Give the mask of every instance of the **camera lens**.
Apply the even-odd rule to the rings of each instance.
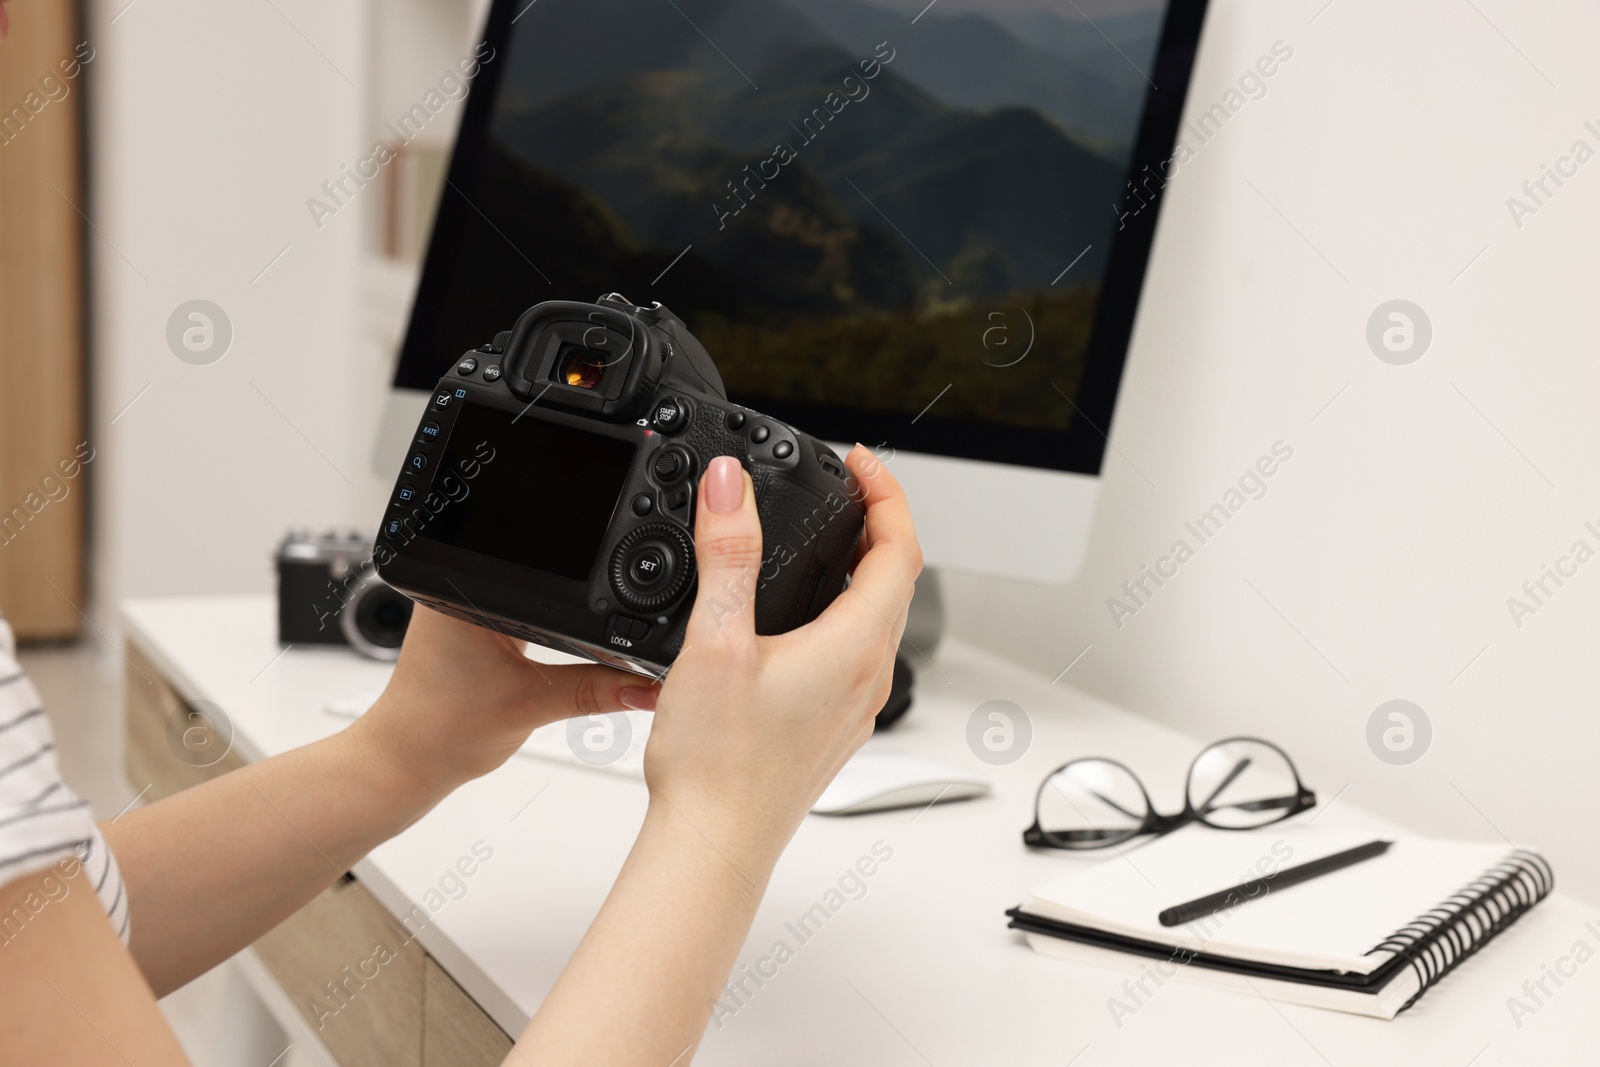
[[[594,351],[586,347],[568,342],[561,346],[558,355],[557,376],[567,385],[590,390],[596,389],[604,379],[609,360],[606,354]]]
[[[351,592],[350,598],[340,615],[341,630],[352,648],[372,658],[391,661],[397,658],[412,615],[413,601],[391,588],[375,574],[368,574]]]

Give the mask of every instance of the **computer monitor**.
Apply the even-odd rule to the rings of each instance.
[[[545,299],[590,300],[614,290],[643,305],[658,300],[682,317],[714,356],[733,399],[829,440],[875,446],[909,491],[930,564],[1038,580],[1069,578],[1082,556],[1126,354],[1204,14],[1205,0],[1010,0],[538,0],[493,0],[483,39],[493,51],[471,87],[394,379],[385,461],[397,465],[432,385],[462,354],[509,328],[525,308]]]

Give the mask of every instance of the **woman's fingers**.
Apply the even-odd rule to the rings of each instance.
[[[456,620],[419,604],[414,608],[398,671],[406,672],[411,690],[427,689],[425,680],[447,678],[456,670],[452,683],[469,677],[479,683],[473,695],[489,697],[492,688],[520,708],[532,707],[544,719],[561,719],[577,714],[605,713],[625,707],[649,711],[653,706],[656,688],[649,680],[627,672],[599,665],[552,665],[533,662],[524,657],[523,644],[498,631]],[[486,683],[509,666],[502,685],[486,688]]]
[[[544,712],[557,718],[610,713],[622,708],[637,710],[654,710],[658,687],[645,678],[612,668],[598,665],[576,664],[563,666],[538,665],[539,677],[534,677],[528,694]]]
[[[723,455],[712,460],[700,482],[695,528],[698,592],[686,633],[685,649],[694,644],[744,644],[754,638],[754,604],[761,562],[762,538],[753,489],[749,478],[735,458]]]
[[[869,547],[854,570],[848,592],[856,596],[842,596],[826,613],[855,618],[856,623],[876,621],[880,627],[893,627],[909,602],[915,581],[923,563],[908,502],[898,482],[882,463],[866,448],[858,444],[846,458],[846,463],[862,487],[867,520],[864,540]]]

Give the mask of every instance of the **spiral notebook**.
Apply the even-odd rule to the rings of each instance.
[[[1365,843],[1378,835],[1318,827],[1274,828],[1238,833],[1192,826],[1146,844],[1125,847],[1035,890],[1028,902],[1006,913],[1041,954],[1114,967],[1141,978],[1146,996],[1166,980],[1197,981],[1280,1000],[1388,1019],[1412,1005],[1424,992],[1550,893],[1554,883],[1549,864],[1534,852],[1509,845],[1384,835],[1395,842],[1386,854],[1277,892],[1269,890],[1241,905],[1178,927],[1162,927],[1156,916],[1168,907]]]

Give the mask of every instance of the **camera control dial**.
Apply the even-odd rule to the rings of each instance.
[[[657,522],[640,526],[623,536],[612,555],[609,570],[612,586],[619,600],[631,610],[646,614],[664,608],[682,596],[695,575],[693,544],[682,528],[670,523]]]

